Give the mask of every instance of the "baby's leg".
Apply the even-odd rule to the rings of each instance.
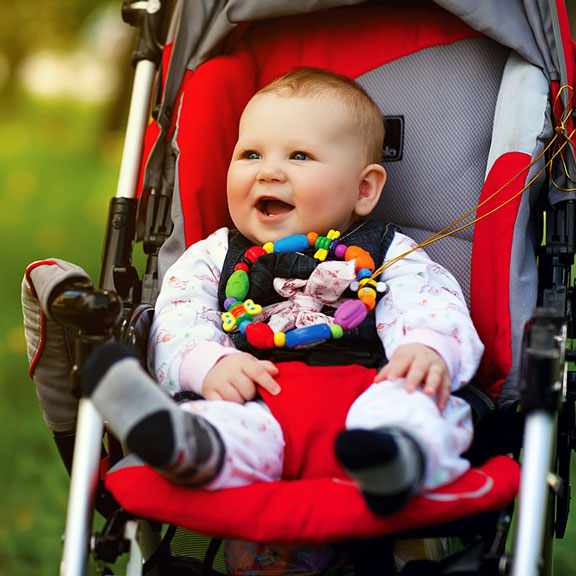
[[[142,368],[129,349],[117,343],[113,343],[100,348],[87,362],[83,385],[85,394],[90,397],[116,436],[132,451],[148,464],[159,470],[173,481],[194,486],[206,486],[223,472],[229,475],[229,466],[225,461],[228,437],[234,425],[228,421],[237,418],[237,428],[242,422],[239,411],[245,406],[237,405],[237,414],[232,410],[224,410],[221,419],[224,423],[225,441],[221,436],[217,426],[218,416],[212,416],[215,426],[205,418],[193,414],[191,410],[182,410],[163,392]],[[260,408],[262,418],[258,419],[258,410],[247,408],[245,419],[257,428],[271,416],[265,409]]]
[[[241,486],[261,482],[269,482],[281,479],[284,461],[284,438],[280,425],[263,403],[254,401],[243,404],[223,401],[209,401],[202,400],[187,403],[181,407],[211,424],[219,433],[225,448],[225,455],[222,467],[217,477],[204,487],[209,490]]]
[[[469,463],[460,456],[470,445],[473,433],[469,406],[459,398],[452,397],[443,413],[438,410],[435,400],[427,396],[420,389],[410,394],[406,392],[401,379],[393,382],[386,381],[374,384],[356,400],[349,411],[346,423],[347,430],[338,438],[337,447],[338,457],[351,476],[355,478],[370,504],[371,495],[376,495],[375,501],[371,506],[377,513],[388,513],[398,507],[421,488],[432,489],[452,481],[468,469]]]

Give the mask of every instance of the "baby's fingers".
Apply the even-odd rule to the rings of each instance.
[[[278,368],[272,363],[268,361],[257,361],[246,370],[248,374],[256,385],[261,387],[268,391],[270,394],[275,395],[279,394],[281,388],[274,378],[278,372]]]
[[[436,366],[432,366],[429,371],[423,387],[423,392],[430,397],[436,397],[436,402],[438,407],[442,412],[445,408],[451,393],[451,383],[449,378],[445,371],[440,367]]]
[[[390,359],[390,360],[377,374],[374,381],[377,382],[388,380],[392,381],[405,376],[410,366],[411,358],[402,354],[397,354]]]

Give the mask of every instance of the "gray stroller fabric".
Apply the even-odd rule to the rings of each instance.
[[[503,45],[513,49],[530,62],[542,68],[550,80],[558,80],[562,75],[563,63],[559,61],[555,31],[555,18],[554,3],[546,0],[433,0],[436,4],[456,15],[465,22]],[[216,51],[224,38],[240,23],[325,10],[336,7],[362,4],[368,0],[276,0],[272,3],[259,0],[203,0],[199,2],[188,2],[184,0],[180,28],[182,36],[188,38],[188,68],[193,70]],[[406,2],[389,0],[381,4],[404,6]],[[413,2],[409,5],[428,5],[429,1]]]
[[[57,323],[49,316],[49,304],[54,294],[64,285],[75,281],[85,286],[91,286],[92,282],[86,272],[76,265],[57,259],[50,259],[30,265],[22,283],[22,306],[30,372],[36,387],[37,396],[42,409],[47,427],[55,433],[63,433],[75,430],[78,402],[70,390],[70,376],[73,365],[73,349],[76,332]]]

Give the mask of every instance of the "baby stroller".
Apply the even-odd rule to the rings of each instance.
[[[112,200],[98,290],[81,269],[56,259],[34,263],[28,268],[22,290],[31,369],[45,415],[66,463],[71,464],[70,445],[75,444],[61,575],[84,574],[89,542],[96,557],[108,563],[130,548],[129,573],[214,573],[208,562],[180,567],[158,538],[157,521],[220,538],[265,543],[345,542],[357,574],[394,574],[390,542],[401,538],[459,536],[464,549],[435,563],[425,560],[408,563],[402,574],[552,574],[552,539],[564,536],[569,502],[569,468],[574,432],[574,378],[565,361],[572,306],[570,270],[574,252],[574,161],[572,143],[573,50],[563,2],[542,0],[502,3],[443,0],[405,3],[325,0],[280,2],[213,1],[124,4],[125,18],[141,27],[133,100],[117,196]],[[227,223],[224,188],[226,169],[241,109],[256,89],[299,64],[330,68],[357,78],[380,105],[388,127],[383,155],[389,177],[382,203],[375,215],[396,222],[459,278],[487,351],[477,381],[464,389],[478,420],[472,470],[454,484],[419,497],[391,517],[375,518],[363,506],[356,489],[330,478],[307,478],[210,493],[173,486],[151,470],[120,456],[112,438],[106,457],[118,463],[109,473],[101,462],[103,423],[88,399],[77,401],[68,389],[68,371],[75,391],[87,356],[107,339],[118,338],[143,351],[159,280],[185,247]],[[141,278],[131,262],[133,240],[141,241],[149,260]],[[510,519],[518,493],[518,523],[511,555],[505,553]],[[94,506],[109,518],[103,533],[90,537]],[[152,92],[153,122],[144,136]],[[517,460],[522,443],[522,482]],[[140,176],[143,141],[145,167]]]

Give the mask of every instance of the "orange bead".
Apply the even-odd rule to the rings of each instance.
[[[375,267],[373,259],[367,251],[357,246],[349,246],[346,250],[344,257],[345,261],[355,260],[357,269],[368,269],[372,272],[374,271]]]
[[[306,235],[309,243],[310,247],[314,247],[315,245],[316,239],[317,239],[319,235],[318,234],[314,232],[311,232]]]
[[[370,293],[366,293],[362,294],[359,294],[359,300],[361,300],[364,304],[368,310],[372,310],[375,307],[376,303],[376,299],[374,295]]]

